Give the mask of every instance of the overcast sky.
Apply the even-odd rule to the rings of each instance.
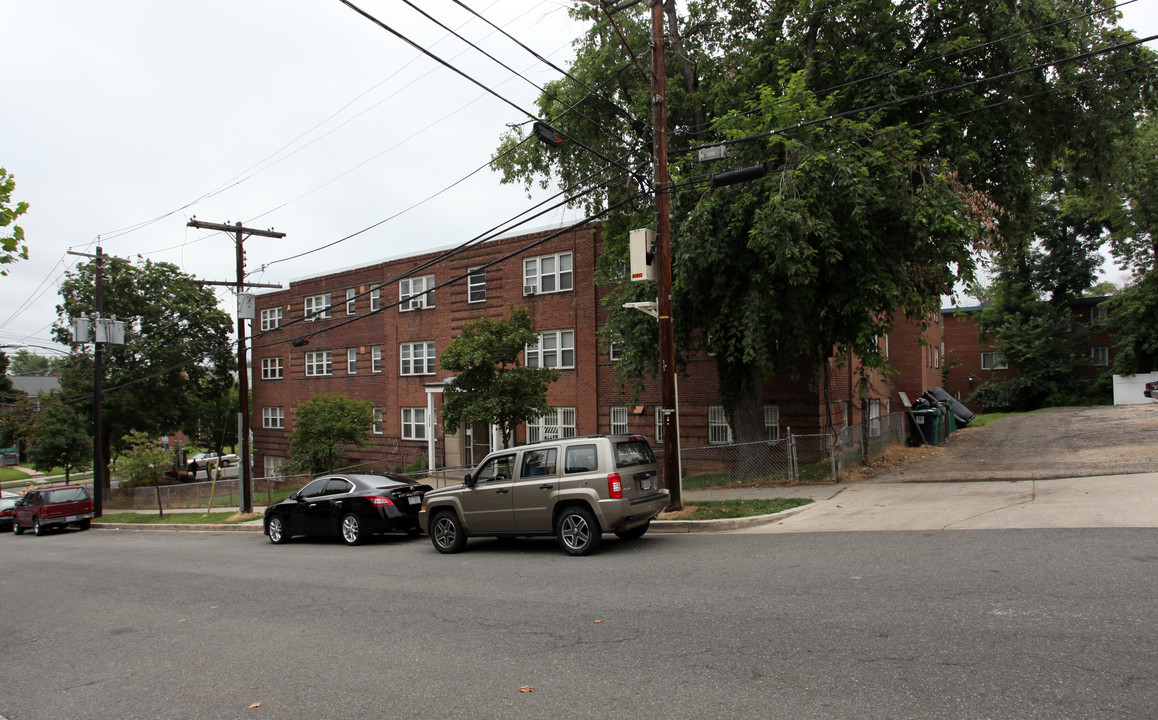
[[[246,242],[247,265],[253,282],[275,283],[465,241],[525,210],[532,204],[519,187],[504,186],[486,169],[432,198],[486,163],[506,125],[528,119],[519,109],[535,112],[536,88],[478,54],[399,0],[355,0],[356,5],[502,94],[509,102],[496,98],[335,0],[0,0],[0,29],[6,70],[0,92],[0,165],[16,177],[14,200],[30,203],[21,220],[32,257],[12,265],[0,284],[0,346],[49,346],[59,282],[65,270],[83,260],[66,251],[94,252],[98,240],[105,254],[172,262],[197,278],[233,281],[236,260],[232,238],[185,227],[189,218],[285,231],[283,241],[255,237]],[[570,40],[579,33],[559,0],[464,0],[468,6],[562,68],[570,64]],[[419,6],[540,86],[559,74],[449,0],[413,0]],[[1123,9],[1125,25],[1141,37],[1158,34],[1158,0],[1139,0]],[[396,215],[394,219],[336,246],[295,260],[275,262],[344,237]],[[568,219],[558,213],[528,225],[536,228]],[[232,294],[219,289],[222,307],[233,313]]]

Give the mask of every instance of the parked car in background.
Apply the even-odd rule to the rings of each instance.
[[[636,540],[645,534],[653,518],[669,506],[670,492],[662,486],[659,465],[646,438],[634,434],[557,439],[490,453],[462,484],[428,492],[419,520],[439,553],[461,552],[470,536],[510,537],[555,536],[561,549],[571,555],[588,555],[599,546],[603,532],[612,532],[624,540]]]
[[[79,485],[64,485],[29,490],[15,505],[12,529],[15,534],[22,534],[25,529],[32,529],[36,535],[40,536],[52,529],[61,529],[72,523],[82,530],[88,529],[94,515],[93,501],[86,487]]]
[[[221,467],[227,467],[238,462],[239,458],[236,454],[230,454],[220,455],[214,452],[202,452],[196,454],[188,460],[188,470],[191,472],[204,470],[219,463]]]
[[[4,496],[0,498],[0,530],[7,530],[11,529],[13,524],[14,510],[18,498],[14,496]]]
[[[1158,399],[1158,381],[1151,381],[1146,383],[1144,390],[1144,396],[1153,399]]]
[[[348,545],[360,545],[372,534],[397,531],[416,535],[419,531],[418,516],[423,496],[431,487],[402,475],[392,474],[327,474],[313,480],[285,500],[266,507],[263,530],[273,544],[281,544],[298,535],[338,535]]]

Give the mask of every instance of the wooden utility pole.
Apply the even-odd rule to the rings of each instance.
[[[238,372],[240,413],[241,419],[239,437],[240,450],[239,455],[239,466],[241,470],[241,496],[239,510],[243,513],[253,512],[251,453],[249,436],[251,422],[250,417],[248,373],[245,320],[239,308],[237,322],[238,344]],[[236,264],[237,278],[235,284],[239,304],[245,288],[254,286],[245,282],[243,241],[247,236],[254,236],[276,238],[284,238],[286,233],[248,228],[239,222],[234,225],[202,222],[195,218],[186,224],[197,229],[215,230],[235,234],[236,246]]]
[[[111,258],[103,254],[102,248],[97,246],[95,255],[71,251],[67,254],[94,259],[94,307],[91,330],[94,347],[93,376],[93,461],[94,465],[93,492],[94,516],[101,517],[103,512],[103,501],[109,498],[110,480],[107,471],[103,449],[102,401],[103,383],[103,346],[106,340],[102,339],[103,334],[100,328],[103,310],[103,262],[106,258],[132,265],[130,261],[116,257]]]
[[[672,288],[670,204],[670,183],[666,121],[666,90],[663,0],[652,0],[652,77],[654,181],[656,198],[656,221],[657,309],[658,313],[663,444],[663,477],[671,495],[671,509],[682,508],[681,480],[679,473],[678,425],[676,418],[675,366]]]

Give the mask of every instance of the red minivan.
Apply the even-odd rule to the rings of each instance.
[[[50,529],[62,528],[72,523],[83,530],[89,527],[94,516],[93,502],[86,487],[78,485],[67,485],[30,490],[16,503],[13,521],[13,532],[18,535],[28,528],[32,529],[37,536],[42,535]]]

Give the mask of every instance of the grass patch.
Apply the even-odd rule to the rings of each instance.
[[[659,520],[705,520],[747,517],[772,514],[814,502],[809,498],[772,498],[755,500],[704,501],[686,502],[681,511],[661,513]]]
[[[9,484],[14,484],[23,481],[27,481],[30,476],[26,473],[9,467],[0,467],[0,483]]]
[[[967,427],[971,428],[978,427],[985,427],[997,421],[1008,417],[1021,415],[1047,412],[1051,412],[1063,408],[1055,407],[1051,407],[1025,412],[1000,412],[976,414]]]
[[[259,513],[241,514],[234,512],[190,513],[167,513],[163,516],[152,514],[129,512],[105,513],[94,521],[100,523],[131,524],[235,524],[261,518]]]

